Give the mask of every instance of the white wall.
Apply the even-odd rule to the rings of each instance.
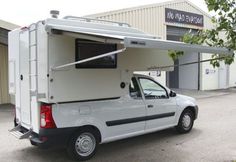
[[[209,63],[211,62],[206,62],[201,64],[201,84],[200,89],[203,90],[207,90],[224,89],[229,87],[236,86],[236,75],[235,73],[236,67],[235,63],[229,66],[227,65],[222,61],[221,63],[220,61],[220,66],[219,68],[215,67],[215,68]],[[202,60],[211,59],[211,55],[207,54],[202,54]]]
[[[219,74],[218,83],[219,84],[218,87],[220,89],[225,89],[229,87],[229,66],[224,63],[224,61],[221,61],[220,63],[220,67],[218,69],[218,74],[219,72],[218,76]]]
[[[219,84],[218,79],[219,75],[218,74],[218,68],[213,68],[213,67],[209,62],[205,62],[201,64],[201,84],[200,89],[203,90],[211,90],[218,89]],[[202,54],[201,57],[202,55],[202,60],[211,59],[211,55],[207,54]],[[209,73],[206,72],[209,71]]]
[[[234,63],[229,66],[229,87],[235,87],[236,85],[236,55],[235,58],[233,59],[235,59]]]

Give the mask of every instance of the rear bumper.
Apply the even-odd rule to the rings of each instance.
[[[32,145],[38,146],[41,148],[61,147],[66,147],[69,140],[72,135],[78,128],[56,128],[54,129],[40,129],[39,134],[33,133],[30,139]]]

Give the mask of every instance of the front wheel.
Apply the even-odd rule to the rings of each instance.
[[[180,133],[186,133],[190,132],[193,126],[194,122],[194,115],[192,111],[188,109],[187,109],[183,111],[181,115],[177,126],[176,125],[176,130]]]
[[[82,130],[74,134],[69,143],[67,149],[67,151],[70,157],[76,160],[84,161],[89,159],[95,154],[98,143],[98,139],[95,132],[91,130],[87,129],[89,130]]]

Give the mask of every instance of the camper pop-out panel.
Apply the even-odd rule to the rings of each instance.
[[[154,70],[158,70],[158,67],[166,66],[170,66],[173,65],[173,61],[172,60],[168,55],[167,51],[165,50],[152,49],[134,48],[127,48],[127,50],[122,54],[118,55],[118,68],[121,69],[128,69],[132,71],[143,71]],[[163,70],[169,71],[173,69],[171,68],[167,68],[165,69],[160,69]]]
[[[119,97],[125,93],[126,89],[122,89],[120,86],[121,82],[121,73],[120,69],[114,68],[76,68],[76,64],[72,66],[68,67],[57,70],[50,71],[49,93],[49,98],[50,102],[68,102],[73,101],[88,100],[110,98]],[[76,56],[76,38],[67,36],[59,35],[49,35],[49,63],[50,67],[61,65],[68,63],[75,62]]]
[[[89,67],[87,68],[74,65],[59,69],[60,70],[50,70],[49,80],[49,102],[65,102],[87,100],[101,99],[112,98],[120,97],[128,93],[128,85],[131,78],[133,72],[137,70],[147,70],[153,67],[168,65],[172,65],[173,63],[171,59],[167,56],[167,51],[163,51],[154,49],[142,49],[128,48],[125,52],[121,53],[114,57],[116,62],[115,65],[117,66],[104,67],[99,64],[99,67]],[[49,51],[49,67],[54,67],[78,61],[78,54],[76,50],[80,50],[86,54],[90,55],[90,52],[94,50],[90,48],[97,47],[98,42],[95,47],[93,42],[89,42],[87,46],[88,50],[84,49],[82,50],[77,48],[78,42],[78,38],[69,36],[67,35],[53,34],[49,36],[49,41],[48,45]],[[103,45],[101,50],[95,48],[94,52],[98,54],[104,54],[104,47],[111,47]],[[115,50],[123,48],[123,44],[119,44]],[[120,86],[123,81],[127,85],[124,87]],[[106,59],[100,59],[102,63]]]

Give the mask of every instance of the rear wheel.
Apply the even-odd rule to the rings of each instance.
[[[68,155],[72,158],[77,160],[81,160],[81,161],[90,159],[94,154],[95,154],[98,143],[98,137],[95,131],[88,129],[84,129],[74,134],[69,142],[67,149]]]
[[[176,125],[176,130],[180,133],[186,133],[190,132],[193,126],[194,122],[194,115],[192,111],[188,109],[187,109],[183,111],[181,115],[177,126]]]

